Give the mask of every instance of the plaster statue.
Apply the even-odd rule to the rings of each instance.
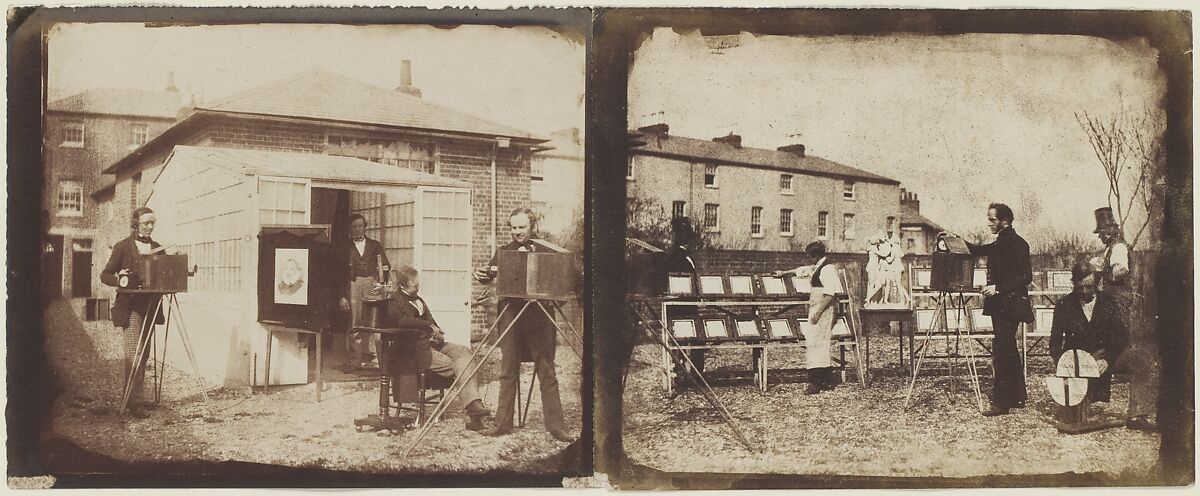
[[[866,297],[864,306],[868,308],[909,308],[911,303],[909,294],[902,284],[903,264],[903,253],[897,240],[879,233],[869,240],[868,261],[866,266],[868,283]]]

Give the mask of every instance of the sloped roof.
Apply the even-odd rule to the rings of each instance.
[[[47,111],[166,118],[176,118],[182,103],[180,93],[172,91],[152,91],[121,89],[92,89],[47,104]]]
[[[944,231],[944,229],[923,215],[911,205],[902,202],[900,206],[900,226],[926,226],[938,231]]]
[[[444,131],[496,137],[518,138],[539,141],[526,131],[493,122],[462,112],[429,102],[421,98],[393,90],[378,87],[320,69],[314,69],[289,78],[238,93],[213,103],[197,105],[198,109],[223,112],[294,117]]]
[[[855,178],[878,182],[899,184],[899,181],[868,172],[818,157],[809,155],[802,157],[789,152],[745,147],[737,148],[729,144],[706,140],[649,133],[631,132],[631,138],[634,142],[633,153],[639,152],[705,161],[792,170],[801,173]]]
[[[277,176],[370,184],[433,186],[471,188],[470,184],[464,181],[438,176],[422,172],[351,157],[306,153],[203,147],[176,145],[167,163],[183,160],[197,162],[231,171],[239,174]]]

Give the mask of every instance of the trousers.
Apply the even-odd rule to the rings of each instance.
[[[451,343],[446,343],[434,348],[432,354],[432,359],[429,372],[448,379],[462,376],[465,372],[472,354],[468,347]],[[474,401],[482,399],[476,379],[473,378],[465,383],[458,397],[464,407]]]
[[[512,429],[514,421],[514,410],[522,360],[526,352],[533,362],[535,374],[540,384],[544,426],[548,430],[564,430],[565,426],[555,366],[556,333],[554,325],[542,311],[535,307],[536,303],[531,303],[499,345],[502,355],[499,396],[495,419],[498,429]],[[499,302],[503,311],[498,318],[498,326],[502,330],[508,326],[526,302],[522,300],[507,300]]]
[[[1017,344],[1016,335],[1018,320],[996,315],[991,316],[994,330],[993,351],[993,387],[991,400],[994,405],[1003,408],[1011,408],[1025,401],[1027,396],[1026,385],[1022,363]]]
[[[127,326],[121,329],[124,351],[123,383],[127,389],[132,382],[132,387],[129,399],[129,405],[144,402],[144,383],[145,369],[150,353],[148,349],[142,349],[142,355],[139,360],[138,352],[140,343],[147,341],[146,348],[149,346],[148,341],[152,334],[153,325],[146,325],[148,314],[155,309],[157,302],[148,299],[146,302],[138,301],[131,308],[130,318]],[[139,369],[137,374],[131,378],[131,373],[135,367]]]

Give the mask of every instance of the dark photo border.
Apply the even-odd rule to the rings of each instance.
[[[397,8],[238,8],[159,7],[66,8],[14,7],[9,11],[8,26],[8,279],[8,400],[7,419],[9,476],[26,477],[53,475],[54,487],[73,488],[131,487],[136,488],[210,487],[285,488],[396,487],[563,487],[563,478],[592,476],[592,380],[591,341],[586,339],[580,393],[584,399],[581,437],[551,464],[557,464],[558,474],[533,475],[511,472],[476,474],[376,474],[295,468],[239,462],[153,462],[132,464],[91,453],[69,443],[42,439],[54,393],[49,388],[47,361],[42,345],[42,308],[39,265],[42,224],[48,221],[41,218],[42,181],[41,154],[43,90],[47,60],[44,30],[59,22],[128,22],[167,25],[199,25],[275,23],[347,24],[352,25],[423,24],[450,29],[459,25],[542,26],[583,44],[586,52],[591,42],[591,8],[531,8],[506,10]],[[51,466],[72,467],[69,473],[50,473]]]
[[[620,489],[867,488],[1104,486],[1133,484],[1186,485],[1194,482],[1194,400],[1192,276],[1192,18],[1185,11],[834,9],[598,9],[593,27],[594,40],[589,82],[588,172],[591,211],[593,312],[596,346],[596,464]],[[1142,481],[1117,480],[1101,474],[1063,474],[953,478],[858,477],[751,474],[666,473],[632,463],[623,456],[621,378],[634,338],[623,302],[627,284],[622,274],[625,224],[625,163],[628,144],[627,81],[632,55],[655,27],[670,27],[678,31],[699,29],[704,34],[736,34],[743,31],[774,35],[881,35],[898,33],[936,35],[982,33],[1067,34],[1115,38],[1144,37],[1159,53],[1159,66],[1167,81],[1165,99],[1168,196],[1163,231],[1165,250],[1155,270],[1159,295],[1158,335],[1163,371],[1158,417],[1163,432],[1158,473]]]

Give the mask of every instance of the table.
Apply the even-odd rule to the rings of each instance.
[[[316,401],[320,402],[323,389],[323,378],[322,369],[323,365],[322,352],[322,339],[321,332],[286,326],[283,322],[273,321],[259,321],[267,331],[267,337],[265,363],[265,372],[263,394],[269,393],[272,351],[274,334],[278,332],[289,332],[314,336],[316,343]]]

